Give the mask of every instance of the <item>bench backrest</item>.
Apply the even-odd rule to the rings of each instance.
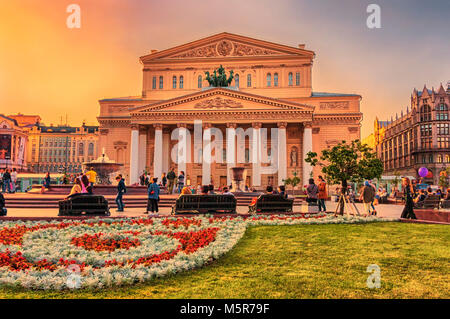
[[[87,205],[85,204],[96,205],[104,205],[108,203],[104,197],[105,196],[100,195],[80,194],[81,195],[76,195],[65,200],[68,204],[73,204],[71,205],[76,206],[78,204]]]
[[[291,208],[293,204],[293,199],[289,199],[283,196],[284,195],[274,194],[264,194],[259,196],[256,203],[256,207],[257,209],[268,208],[276,207],[277,208]]]
[[[181,195],[176,201],[176,208],[181,209],[209,208],[213,209],[216,208],[227,208],[231,207],[232,208],[236,207],[237,202],[235,197],[232,195],[226,195],[219,194],[215,195]]]

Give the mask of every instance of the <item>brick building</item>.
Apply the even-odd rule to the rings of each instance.
[[[450,165],[450,123],[449,116],[450,94],[450,81],[445,90],[441,83],[438,90],[430,90],[425,86],[422,91],[414,90],[411,96],[411,105],[407,109],[406,114],[397,115],[388,122],[384,122],[375,127],[374,137],[384,135],[381,139],[375,140],[377,154],[384,164],[385,175],[399,174],[405,176],[411,176],[418,177],[418,169],[425,166],[430,172],[423,182],[438,185],[439,173]]]

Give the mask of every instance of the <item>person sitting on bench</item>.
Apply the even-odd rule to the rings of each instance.
[[[426,198],[426,194],[425,196],[424,190],[420,190],[419,193],[419,195],[414,199],[414,203],[416,203],[416,204],[420,202],[423,202]]]
[[[72,188],[69,194],[66,198],[66,199],[71,198],[77,195],[82,193],[81,180],[78,178],[76,178],[75,181],[75,183]]]
[[[307,194],[306,203],[307,201],[309,205],[317,203],[318,193],[319,192],[318,187],[314,182],[314,179],[310,178],[309,180],[309,184],[307,187]]]
[[[5,199],[3,195],[4,194],[0,192],[0,215],[2,216],[6,216],[7,212]]]
[[[183,195],[192,195],[192,192],[188,186],[184,186],[181,191],[180,194],[180,198]]]
[[[288,198],[288,194],[287,193],[284,185],[280,185],[278,188],[278,194],[283,196],[284,198]]]
[[[266,188],[266,194],[275,194],[272,186],[270,185],[269,184]]]
[[[230,195],[234,196],[234,194],[230,192],[228,187],[226,186],[224,186],[222,191],[222,195]]]

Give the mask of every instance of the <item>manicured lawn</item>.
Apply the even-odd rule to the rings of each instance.
[[[432,225],[397,223],[389,222],[357,225],[310,225],[288,226],[265,226],[249,228],[245,236],[233,250],[219,260],[201,269],[129,287],[94,291],[72,291],[54,292],[7,288],[0,288],[0,298],[450,298],[450,279],[450,227],[443,225]],[[369,264],[377,264],[381,269],[381,289],[367,289],[366,282],[368,275],[365,270]]]

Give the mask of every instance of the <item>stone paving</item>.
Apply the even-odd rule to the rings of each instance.
[[[13,208],[9,208],[7,216],[12,217],[57,217],[58,213],[58,209],[56,208],[35,209]],[[379,217],[398,218],[400,217],[403,207],[402,205],[384,204],[375,206]],[[120,217],[118,216],[131,217],[146,216],[144,213],[144,208],[129,208],[125,207],[125,212],[117,213],[113,208],[111,211],[111,216]],[[334,212],[336,207],[336,202],[326,201],[327,212]],[[239,214],[247,214],[248,210],[248,206],[238,206],[237,210]],[[159,213],[162,215],[170,215],[171,209],[172,208],[166,207],[161,208]],[[301,206],[295,205],[294,208],[294,212],[301,212]],[[363,211],[362,204],[357,203],[356,205],[361,214]]]

